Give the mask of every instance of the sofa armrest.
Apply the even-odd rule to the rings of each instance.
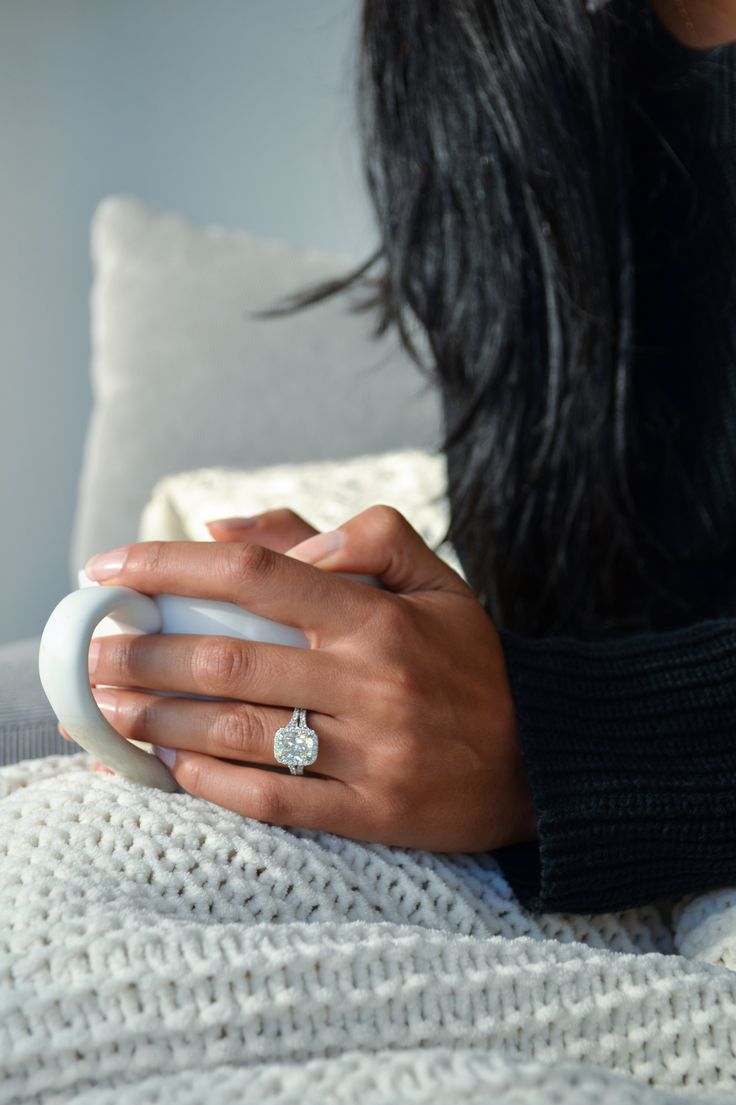
[[[63,739],[57,729],[57,720],[43,692],[38,672],[39,639],[33,638],[0,645],[0,766],[47,755],[74,754],[82,751],[78,746]]]

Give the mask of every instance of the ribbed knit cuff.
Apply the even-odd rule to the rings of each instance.
[[[529,640],[508,632],[501,633],[516,708],[521,742],[537,817],[539,841],[499,849],[494,853],[521,904],[534,911],[598,912],[622,909],[736,881],[736,620],[717,620],[666,633],[646,634],[609,642],[582,642],[569,639]]]

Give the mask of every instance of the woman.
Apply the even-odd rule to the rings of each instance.
[[[306,629],[312,647],[303,653],[221,639],[147,637],[99,642],[91,667],[94,682],[227,696],[228,703],[154,697],[135,690],[98,692],[98,700],[121,734],[154,743],[184,789],[250,817],[422,849],[496,852],[516,894],[529,909],[595,911],[623,908],[728,882],[736,876],[736,571],[736,400],[731,278],[736,220],[733,96],[736,5],[699,0],[618,0],[591,12],[581,0],[523,3],[519,0],[365,0],[361,94],[367,170],[381,235],[381,253],[353,279],[371,281],[387,325],[397,325],[438,381],[446,413],[451,532],[471,586],[446,567],[395,512],[378,506],[322,536],[288,512],[212,524],[219,544],[134,545],[94,557],[87,570],[101,582],[229,600]],[[273,735],[302,703],[321,741],[318,761],[301,781],[273,771]],[[333,572],[373,572],[387,589],[376,592]]]

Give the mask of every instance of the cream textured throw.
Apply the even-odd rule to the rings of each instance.
[[[0,769],[0,1105],[154,1105],[236,1105],[647,1105],[736,1101],[736,892],[726,890],[619,913],[590,916],[527,914],[518,904],[491,855],[440,855],[361,844],[325,834],[262,825],[185,794],[171,795],[91,772],[89,756],[28,761]],[[245,504],[222,495],[211,517]]]
[[[169,795],[91,772],[87,755],[24,762],[0,770],[0,1102],[91,1105],[224,1105],[241,1101],[277,1105],[400,1105],[411,1102],[438,1105],[627,1105],[635,1103],[732,1101],[736,1098],[736,975],[725,965],[736,949],[733,897],[712,895],[673,911],[652,907],[598,916],[528,915],[519,907],[491,856],[446,856],[359,844],[326,834],[286,830],[253,822],[188,795]]]
[[[450,545],[442,543],[449,516],[445,494],[445,459],[419,450],[404,450],[331,462],[320,461],[295,465],[279,465],[248,471],[214,468],[176,474],[159,480],[143,513],[140,528],[140,540],[210,540],[205,523],[218,518],[252,514],[284,506],[294,510],[322,531],[335,528],[352,516],[377,503],[386,503],[402,511],[425,540],[459,571],[459,565]]]

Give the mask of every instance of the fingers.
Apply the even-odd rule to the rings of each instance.
[[[93,693],[109,723],[125,738],[179,750],[184,750],[246,763],[275,765],[274,738],[276,731],[289,723],[293,711],[240,702],[211,702],[172,697],[163,697],[136,691],[113,691],[106,688]],[[362,752],[364,746],[349,738],[345,723],[316,712],[309,712],[307,722],[317,732],[319,741],[318,759],[308,772],[347,780],[355,777],[364,759]]]
[[[230,637],[167,634],[117,635],[93,640],[89,654],[90,682],[98,684],[212,696],[290,708],[300,704],[333,716],[345,713],[356,680],[350,676],[347,662],[325,651],[255,643]]]
[[[337,763],[333,756],[340,744],[325,727],[330,719],[309,715],[308,722],[315,720],[320,741],[318,760],[313,769],[306,768],[304,776],[292,776],[280,771],[271,771],[226,762],[216,756],[184,747],[173,749],[173,741],[167,747],[176,753],[170,769],[180,786],[189,793],[250,818],[268,823],[326,831],[371,840],[370,822],[364,811],[365,798],[348,783],[336,778],[322,778],[328,765]],[[156,705],[163,708],[162,717],[171,709],[170,717],[164,720],[160,733],[154,728],[139,727],[135,734],[122,732],[125,736],[163,744],[163,740],[148,740],[155,732],[159,737],[173,724],[174,710],[181,708],[177,700],[163,699]],[[135,710],[124,705],[120,714],[115,714],[115,727],[120,731],[126,729]],[[112,771],[103,764],[95,764],[92,770],[113,775]],[[188,710],[204,705],[183,699]],[[319,767],[320,775],[312,774]],[[323,737],[328,743],[323,748]]]
[[[363,812],[364,801],[360,793],[347,783],[334,779],[324,779],[310,775],[298,776],[251,767],[229,764],[222,760],[192,752],[178,752],[171,771],[179,784],[188,793],[199,796],[217,805],[257,820],[273,824],[319,830],[370,840],[368,821]]]
[[[364,584],[317,570],[310,565],[255,544],[198,542],[168,542],[156,541],[135,544],[109,551],[91,559],[85,569],[90,578],[132,588],[146,594],[171,594],[233,602],[256,614],[315,633],[339,634],[353,627],[366,614],[368,601]]]
[[[208,529],[215,540],[222,542],[234,542],[255,543],[276,551],[283,552],[318,532],[315,528],[293,511],[284,508],[269,511],[247,518],[231,518],[219,519],[206,523]]]
[[[403,516],[392,507],[377,505],[364,511],[340,526],[337,531],[316,535],[290,550],[289,556],[331,571],[355,572],[377,576],[387,589],[406,593],[423,590],[452,591],[470,595],[470,590],[460,576],[434,553]]]

